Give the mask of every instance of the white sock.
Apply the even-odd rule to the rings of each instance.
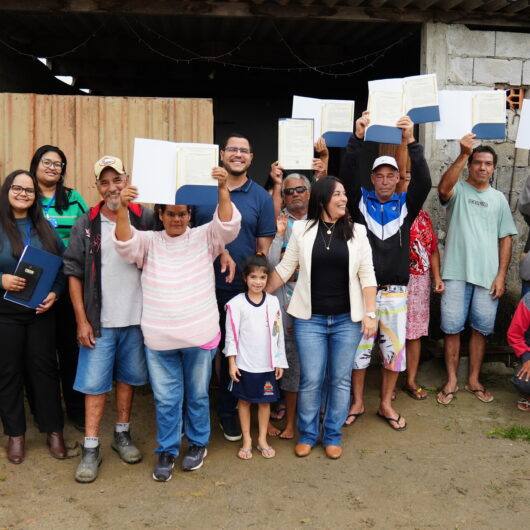
[[[84,447],[87,448],[97,448],[99,444],[99,437],[84,437]]]
[[[130,423],[116,423],[115,426],[115,432],[129,432],[130,428]]]

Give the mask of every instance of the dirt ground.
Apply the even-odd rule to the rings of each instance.
[[[338,462],[327,459],[322,448],[318,446],[308,458],[298,459],[293,454],[293,441],[272,440],[278,456],[267,461],[255,450],[253,460],[245,462],[236,458],[238,443],[226,442],[219,431],[215,417],[209,453],[202,469],[184,474],[177,465],[173,478],[169,483],[156,483],[151,478],[155,432],[153,399],[148,390],[138,391],[132,425],[134,437],[144,452],[144,461],[133,466],[122,463],[110,447],[113,417],[111,400],[106,414],[103,432],[103,462],[97,482],[86,485],[77,484],[72,477],[79,458],[57,461],[48,455],[44,437],[32,426],[27,433],[27,456],[22,465],[12,465],[4,458],[5,436],[0,441],[0,528],[106,529],[111,528],[304,528],[449,529],[528,528],[530,517],[530,443],[487,436],[491,429],[519,424],[530,427],[530,415],[517,410],[514,405],[517,397],[506,377],[490,377],[487,382],[496,397],[494,403],[484,404],[462,389],[449,407],[438,406],[432,393],[425,402],[414,401],[399,390],[395,407],[408,419],[409,427],[405,432],[394,432],[376,416],[378,369],[371,369],[367,386],[366,413],[355,426],[344,430],[344,455]],[[420,380],[430,388],[436,388],[442,382],[443,372],[439,361],[430,361]],[[65,436],[69,445],[83,438],[69,424],[65,428]]]

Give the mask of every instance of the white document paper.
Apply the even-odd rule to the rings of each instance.
[[[403,106],[404,114],[407,114],[411,109],[436,106],[438,103],[438,95],[436,74],[428,74],[426,75],[412,76],[403,79]]]
[[[515,147],[523,149],[530,149],[530,99],[526,99],[523,101],[523,105],[520,117]]]
[[[505,123],[506,119],[506,96],[504,91],[497,90],[499,91],[493,91],[475,92],[472,97],[472,124],[474,125],[478,123]]]
[[[279,120],[278,133],[278,158],[280,166],[286,169],[311,169],[314,149],[313,144],[314,123],[312,119],[291,119],[287,118]]]
[[[506,116],[505,101],[505,93],[501,91],[454,91],[442,90],[438,94],[440,113],[440,120],[436,125],[436,139],[440,140],[449,139],[460,139],[465,135],[471,133],[474,126],[480,124],[505,123]]]
[[[138,202],[166,204],[175,204],[175,196],[177,189],[186,184],[217,186],[216,181],[211,178],[212,168],[218,165],[218,146],[210,144],[179,143],[153,139],[135,138],[132,172],[132,184],[138,187],[139,193]]]
[[[292,119],[312,119],[314,122],[314,138],[315,140],[320,136],[327,132],[345,132],[352,133],[354,124],[354,110],[355,102],[352,100],[327,100],[298,96],[293,96]]]

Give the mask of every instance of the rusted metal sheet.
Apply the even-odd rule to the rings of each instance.
[[[99,199],[94,183],[93,165],[102,155],[109,154],[122,158],[127,171],[131,170],[133,151],[133,141],[135,137],[142,137],[174,141],[211,143],[213,139],[213,110],[212,99],[150,98],[71,96],[1,93],[0,98],[0,176],[1,180],[14,169],[28,169],[33,152],[43,144],[58,145],[65,153],[68,160],[66,184],[80,191],[88,204],[93,204]]]

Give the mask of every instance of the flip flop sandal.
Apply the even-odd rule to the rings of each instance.
[[[408,394],[412,399],[419,400],[424,400],[428,397],[426,393],[423,397],[421,394],[422,391],[428,390],[424,387],[420,385],[416,388],[411,388],[406,385],[402,387],[402,390]]]
[[[246,449],[240,448],[237,455],[238,457],[239,458],[243,460],[250,460],[252,457],[252,449]]]
[[[483,397],[485,394],[487,390],[485,387],[482,389],[472,389],[467,385],[466,384],[465,389],[466,391],[471,393],[475,395],[481,402],[488,403],[492,402],[494,399],[493,395],[488,398]],[[478,395],[483,393],[483,396]]]
[[[345,427],[349,427],[355,424],[359,418],[363,416],[364,414],[364,412],[360,412],[362,413],[356,413],[348,414],[348,415],[343,425]],[[353,417],[356,419],[350,423],[347,423],[348,418],[351,418],[349,417]]]
[[[274,457],[276,453],[275,452],[275,451],[271,446],[265,447],[259,445],[255,448],[261,453],[264,458],[269,459]]]
[[[452,401],[459,390],[459,387],[457,386],[454,391],[450,392],[445,392],[443,389],[439,391],[442,394],[444,398],[450,397],[450,398],[447,402],[442,401],[437,395],[437,402],[442,405],[449,405]]]
[[[525,398],[522,398],[517,401],[517,408],[522,411],[525,412],[530,412],[530,400],[529,400]]]
[[[392,423],[393,421],[397,425],[399,425],[399,422],[401,418],[401,415],[399,414],[397,419],[388,417],[385,416],[378,411],[377,410],[376,415],[383,420],[386,421],[391,428],[396,431],[402,431],[406,429],[407,427],[407,423],[400,427],[394,427]]]

